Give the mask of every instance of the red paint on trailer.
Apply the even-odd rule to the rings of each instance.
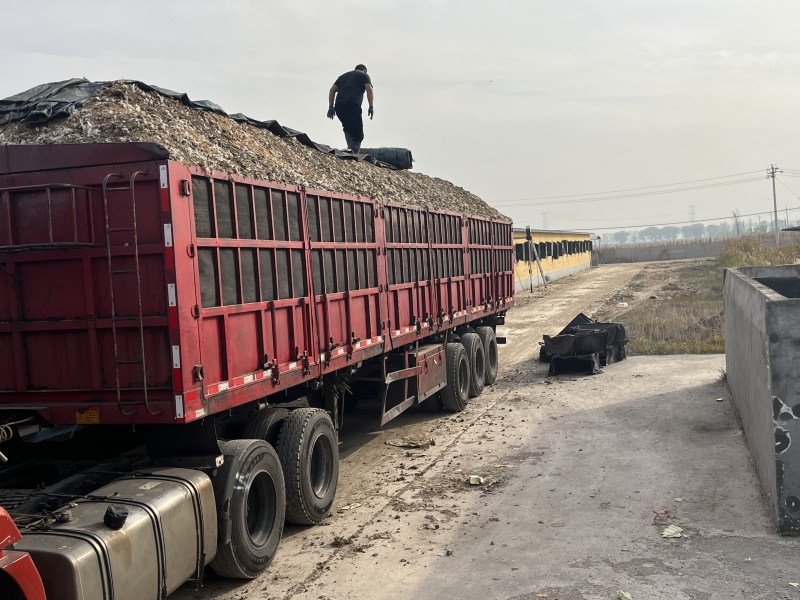
[[[513,246],[510,223],[447,212],[374,202],[370,199],[284,185],[193,168],[168,159],[163,150],[146,144],[92,144],[83,146],[0,147],[0,197],[0,317],[0,353],[11,358],[0,365],[0,408],[35,408],[50,423],[164,423],[192,421],[261,398],[464,323],[513,307]],[[111,173],[107,191],[110,256],[109,262],[101,182]],[[130,232],[134,193],[138,246]],[[141,361],[143,347],[146,366],[146,403]]]

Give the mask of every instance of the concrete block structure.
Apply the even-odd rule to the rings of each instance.
[[[589,233],[565,231],[543,230],[530,230],[531,240],[528,240],[528,229],[514,228],[514,240],[516,253],[515,272],[516,292],[530,290],[543,284],[541,274],[535,259],[535,253],[538,253],[543,272],[548,282],[591,267],[592,243]]]
[[[697,258],[718,257],[726,242],[722,241],[708,242],[684,243],[680,244],[607,247],[598,249],[600,264],[643,262]]]
[[[724,287],[726,358],[727,381],[766,496],[778,530],[784,534],[800,534],[800,265],[730,269],[726,271]]]

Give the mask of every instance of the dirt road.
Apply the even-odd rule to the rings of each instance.
[[[542,333],[557,333],[577,312],[592,311],[642,269],[642,265],[613,265],[587,271],[555,283],[545,296],[520,298],[503,329],[509,343],[501,349],[501,373],[498,383],[458,414],[406,413],[381,430],[369,408],[359,409],[342,431],[340,487],[333,514],[316,528],[287,527],[279,554],[267,573],[254,582],[230,582],[209,577],[203,591],[179,591],[177,598],[271,599],[448,598],[566,599],[615,598],[624,590],[636,598],[800,598],[792,585],[800,555],[800,540],[781,540],[772,532],[743,440],[719,376],[724,356],[638,357],[608,367],[600,376],[547,378],[545,366],[535,361]],[[406,436],[433,439],[436,444],[424,450],[405,449],[386,444]],[[663,539],[660,531],[673,522],[684,529],[684,538]],[[469,475],[483,477],[483,485],[469,485]]]

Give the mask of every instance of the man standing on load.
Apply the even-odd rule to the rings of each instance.
[[[365,65],[359,63],[354,70],[340,75],[329,90],[329,108],[327,114],[328,118],[332,119],[337,115],[342,124],[348,149],[353,152],[358,152],[364,136],[361,104],[362,106],[364,92],[366,91],[369,106],[368,115],[372,120],[374,114],[373,105],[373,87]]]

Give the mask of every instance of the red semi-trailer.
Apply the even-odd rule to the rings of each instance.
[[[338,478],[338,432],[347,407],[362,399],[377,404],[382,425],[414,405],[459,412],[497,376],[497,328],[514,301],[512,226],[509,222],[345,195],[206,171],[171,160],[166,150],[152,143],[0,146],[0,443],[0,460],[9,460],[0,472],[0,500],[22,531],[13,551],[28,553],[40,574],[49,598],[140,597],[146,583],[161,598],[189,579],[200,584],[206,563],[223,576],[253,578],[266,568],[276,552],[285,521],[314,525],[330,513]],[[25,597],[11,570],[0,571],[0,589]],[[133,548],[134,564],[123,567],[117,556],[120,547]],[[176,530],[180,514],[189,520]]]

